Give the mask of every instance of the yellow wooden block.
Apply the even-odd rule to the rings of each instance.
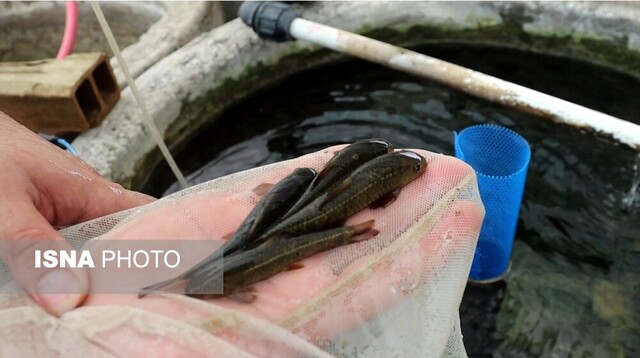
[[[70,55],[61,60],[51,59],[23,62],[10,62],[0,63],[0,110],[4,112],[34,131],[55,134],[61,134],[84,131],[100,123],[118,101],[120,94],[120,90],[107,57],[106,53],[81,53]]]

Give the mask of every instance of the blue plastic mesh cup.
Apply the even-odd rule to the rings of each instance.
[[[476,171],[480,195],[486,211],[470,273],[470,279],[476,281],[493,281],[501,278],[508,270],[512,247],[531,154],[530,146],[525,139],[510,129],[495,125],[475,125],[462,130],[459,134],[454,132],[455,156],[467,163]]]

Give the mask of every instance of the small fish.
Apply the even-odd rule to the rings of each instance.
[[[296,212],[317,198],[337,185],[359,167],[370,160],[387,153],[393,152],[393,145],[382,139],[376,138],[358,141],[342,149],[327,163],[319,174],[315,178],[299,201],[294,205],[284,217],[285,218]]]
[[[266,229],[284,215],[291,206],[302,196],[316,175],[315,170],[308,168],[297,168],[290,174],[271,187],[264,195],[240,225],[238,230],[234,234],[224,245],[199,263],[178,277],[163,281],[142,289],[140,294],[145,294],[174,283],[188,279],[203,267],[207,266],[236,251],[242,249]]]
[[[251,243],[248,247],[253,248],[265,242],[285,237],[297,236],[314,231],[323,230],[341,223],[354,214],[370,206],[375,207],[382,206],[397,197],[401,188],[418,177],[426,170],[427,162],[423,157],[414,152],[403,150],[380,156],[369,161],[360,167],[331,191],[323,195],[297,212],[267,230],[262,236]]]
[[[198,272],[186,286],[185,293],[189,296],[201,298],[214,298],[239,292],[243,293],[242,301],[249,302],[253,301],[247,297],[248,291],[241,291],[253,284],[264,280],[293,266],[299,268],[296,263],[303,259],[333,248],[368,239],[379,233],[372,229],[375,221],[371,220],[364,223],[321,231],[281,240],[233,255],[230,259],[224,263],[224,270],[218,269]],[[205,293],[215,283],[219,283],[223,279],[223,294]]]
[[[298,201],[301,196],[307,189],[314,179],[316,175],[315,169],[307,168],[296,168],[294,172],[281,180],[268,191],[256,205],[248,215],[230,240],[228,240],[222,248],[223,255],[226,255],[244,247],[261,233],[284,215],[291,206]]]

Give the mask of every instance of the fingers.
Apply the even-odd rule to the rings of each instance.
[[[456,269],[461,266],[453,264],[456,260],[459,264],[469,261],[473,253],[472,247],[482,222],[483,212],[479,203],[460,201],[447,209],[443,215],[437,219],[434,227],[416,242],[400,251],[389,261],[384,260],[363,280],[344,291],[340,290],[329,302],[320,303],[310,312],[314,315],[306,317],[309,321],[301,326],[284,326],[288,329],[296,328],[295,334],[314,342],[328,340],[370,320],[408,297],[428,285],[440,282],[438,287],[443,288],[452,287],[466,281],[466,274],[449,271],[450,267]],[[180,320],[190,320],[199,321],[217,316],[212,313],[198,310],[202,305],[185,298],[181,300],[173,300],[162,297],[156,297],[143,300],[133,300],[122,295],[93,304],[130,305]],[[289,288],[272,297],[264,297],[270,302],[263,302],[261,307],[243,304],[236,305],[228,301],[214,300],[218,306],[228,308],[273,321],[279,321],[273,317],[285,317],[300,304],[307,304],[318,296],[305,297],[290,290],[293,285],[283,285]],[[312,279],[307,275],[303,280],[301,270],[297,270],[301,278],[293,280],[296,286],[302,286],[309,290],[308,281],[319,279],[314,275]],[[439,319],[452,319],[445,314],[454,311],[459,303],[454,298],[447,302],[449,309],[444,309]],[[344,275],[359,268],[369,257],[354,263]],[[240,338],[236,345],[253,344],[254,340],[249,343]],[[215,330],[215,335],[222,336],[219,331]],[[223,335],[224,339],[229,339],[229,335]],[[270,280],[274,285],[278,280]],[[415,324],[420,321],[406,322]],[[306,266],[315,266],[310,263]]]
[[[7,264],[16,282],[39,304],[46,310],[55,315],[59,315],[72,309],[83,301],[88,288],[87,273],[81,269],[56,268],[36,267],[36,251],[54,250],[58,252],[71,249],[64,239],[49,224],[28,199],[17,199],[11,201],[11,205],[3,206],[0,210],[0,222],[5,223],[0,229],[0,256]]]
[[[148,203],[155,199],[147,195],[124,189],[121,185],[113,183],[101,177],[97,171],[81,159],[55,146],[9,118],[0,111],[0,147],[4,147],[0,153],[0,162],[10,171],[0,178],[1,191],[6,191],[10,186],[15,192],[23,191],[26,186],[32,185],[36,190],[29,193],[38,210],[54,225],[66,226]]]
[[[59,253],[70,248],[52,226],[67,226],[151,202],[154,198],[127,190],[102,178],[94,169],[80,159],[56,147],[0,112],[0,166],[3,170],[0,181],[0,255],[8,264],[18,284],[51,313],[60,314],[76,306],[84,299],[87,288],[87,273],[83,270],[35,268],[35,250],[51,249]]]
[[[77,207],[80,211],[75,215],[69,215],[77,217],[77,222],[85,221],[143,205],[148,204],[156,200],[155,198],[145,194],[125,189],[121,185],[104,180],[91,187],[86,187],[86,192],[78,194],[85,197],[87,201],[81,208]]]
[[[139,237],[139,232],[148,232],[152,227],[155,236],[168,237],[183,237],[187,231],[195,237],[219,238],[236,227],[258,198],[250,190],[263,182],[273,182],[289,173],[296,167],[320,168],[332,155],[332,148],[323,151],[272,166],[257,169],[250,175],[239,174],[224,178],[217,182],[216,189],[169,202],[139,216],[104,236],[110,238]],[[426,172],[419,178],[404,188],[397,202],[387,209],[363,211],[349,220],[356,222],[361,222],[376,216],[376,228],[382,231],[378,241],[387,238],[389,242],[414,224],[414,219],[431,210],[434,204],[462,184],[467,185],[467,180],[473,180],[472,169],[456,159],[422,151],[417,151],[428,159],[429,165]],[[252,305],[238,304],[225,299],[213,300],[219,306],[236,310],[272,321],[279,321],[286,318],[300,305],[309,300],[337,279],[327,261],[327,254],[322,254],[305,260],[305,269],[282,273],[270,279],[255,285],[261,295],[259,301]],[[419,265],[411,272],[420,273],[420,264],[429,265],[435,262],[429,258],[440,246],[429,246],[441,242],[447,235],[443,228],[459,228],[476,232],[482,220],[481,210],[475,205],[469,209],[462,209],[461,214],[470,213],[471,219],[464,223],[452,219],[461,220],[453,210],[448,212],[447,220],[442,220],[433,232],[433,239],[421,241],[414,251],[407,253],[406,261]],[[367,315],[374,315],[389,308],[401,295],[388,297],[382,294],[382,299],[366,306]],[[148,301],[136,301],[132,295],[129,299],[133,304],[153,310]],[[390,292],[389,285],[377,285],[375,280],[365,280],[372,286],[367,288],[384,289]],[[448,239],[454,243],[471,238],[464,236],[456,237],[456,231]],[[349,314],[342,311],[345,325],[358,324],[357,320],[347,320]],[[380,282],[385,282],[384,277],[397,277],[378,270]],[[108,304],[110,297],[101,301],[95,298],[91,304]],[[330,332],[323,332],[329,324],[317,328],[329,337]],[[363,260],[376,249],[363,252]],[[158,310],[165,314],[170,314],[171,310]],[[326,312],[327,317],[336,317],[330,312]],[[429,275],[425,274],[421,278],[426,280]],[[359,262],[353,262],[353,267],[357,267]]]
[[[121,185],[109,181],[103,178],[95,172],[87,165],[80,165],[80,160],[76,158],[71,158],[64,152],[49,158],[46,163],[40,166],[30,166],[26,171],[33,174],[32,179],[37,192],[33,202],[40,203],[38,210],[42,212],[53,211],[52,215],[48,219],[54,225],[64,226],[71,225],[152,202],[154,198],[144,194],[124,189]]]

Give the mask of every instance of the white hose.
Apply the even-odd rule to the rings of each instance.
[[[95,14],[108,42],[109,46],[116,57],[119,65],[133,94],[136,101],[140,107],[143,119],[148,129],[151,133],[157,144],[161,152],[179,183],[182,188],[188,187],[188,183],[180,170],[166,145],[158,129],[150,115],[139,91],[122,55],[111,30],[98,3],[92,0],[91,4]]]
[[[298,40],[304,40],[386,66],[439,82],[473,95],[498,103],[563,123],[578,127],[588,128],[611,136],[618,141],[640,150],[640,126],[635,124],[516,84],[428,56],[379,41],[297,17],[292,23],[289,30],[291,35]]]

